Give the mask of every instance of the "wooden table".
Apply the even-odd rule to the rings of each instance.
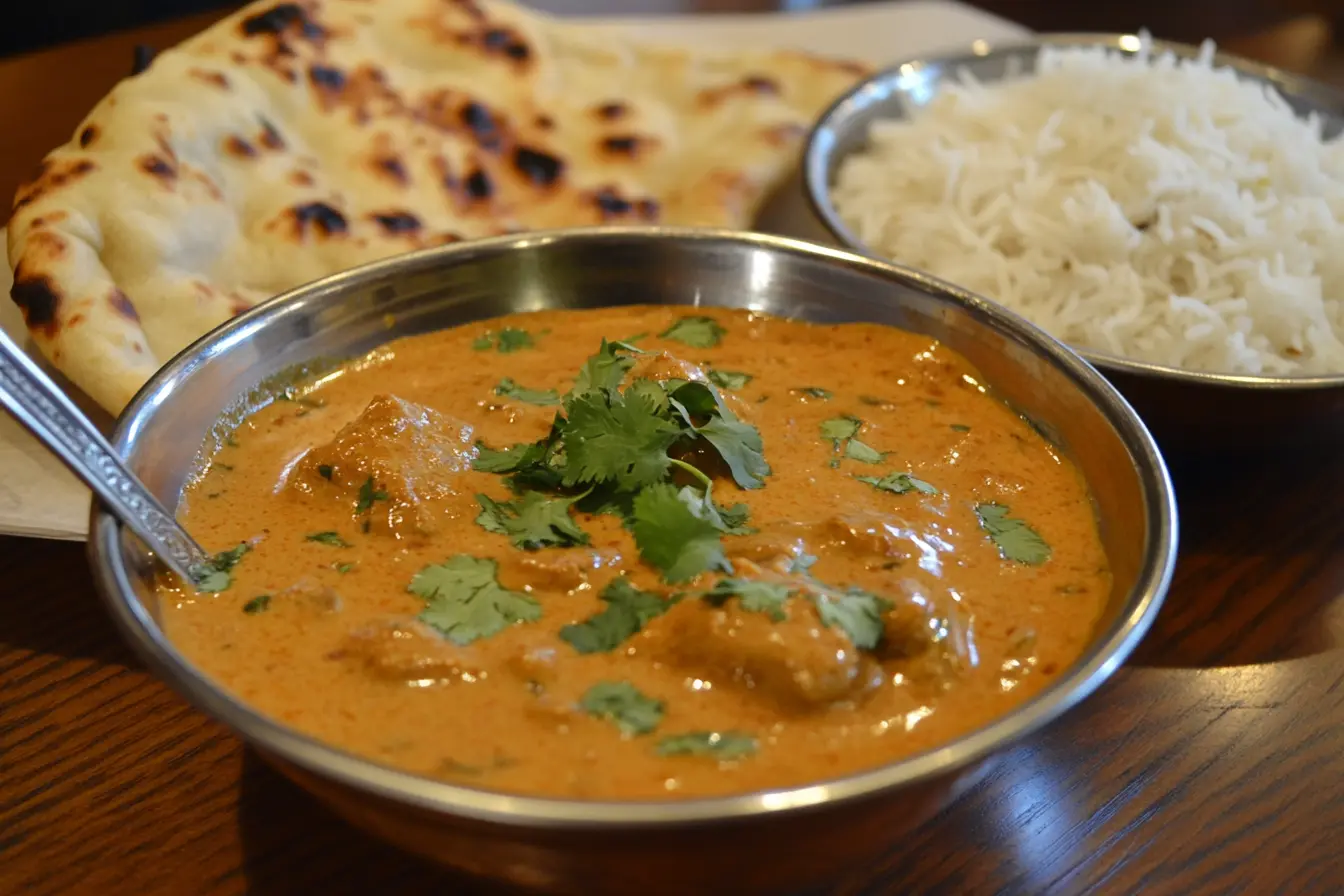
[[[1344,584],[1344,459],[1287,455],[1246,462],[1174,459],[1184,527],[1182,561],[1164,611],[1134,661],[1083,707],[1007,756],[985,784],[905,841],[893,843],[885,861],[835,884],[834,893],[979,893],[1315,894],[1344,893],[1344,602],[1338,599]],[[352,830],[267,767],[219,726],[190,708],[141,668],[118,638],[94,596],[81,545],[0,537],[0,893],[64,894],[483,893],[487,889],[434,868]],[[206,24],[197,18],[0,62],[0,193],[12,194],[15,183],[127,69],[135,43],[168,44]]]

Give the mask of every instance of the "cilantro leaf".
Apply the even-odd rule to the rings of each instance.
[[[324,464],[317,467],[317,473],[325,479],[329,481],[333,480],[334,470],[333,466]]]
[[[857,439],[850,439],[846,442],[845,454],[848,458],[868,464],[877,464],[883,461],[888,452],[879,452]]]
[[[654,730],[662,720],[664,705],[662,701],[646,696],[628,681],[612,682],[603,681],[594,685],[586,691],[579,701],[580,707],[593,716],[614,722],[626,736],[646,734]]]
[[[654,592],[643,591],[632,586],[624,576],[609,583],[599,596],[608,606],[582,622],[563,626],[559,633],[560,637],[581,654],[612,651],[627,639],[640,631],[645,624],[663,614],[676,603],[676,599],[667,599]]]
[[[518,443],[506,449],[493,449],[477,441],[476,446],[478,454],[472,465],[473,470],[490,473],[511,473],[541,461],[545,453],[545,446],[539,443]]]
[[[575,499],[549,498],[538,492],[533,491],[524,493],[516,502],[497,502],[482,493],[475,496],[482,509],[475,522],[488,531],[509,536],[516,547],[531,550],[546,546],[570,546],[587,544],[590,538],[578,525],[570,514],[569,509]]]
[[[355,509],[355,514],[361,514],[370,511],[375,501],[388,500],[389,496],[386,491],[375,487],[374,477],[370,474],[365,482],[361,485]]]
[[[487,351],[493,348],[502,353],[509,353],[522,349],[533,348],[535,344],[530,334],[525,330],[514,328],[506,328],[496,333],[488,332],[472,342],[472,349],[479,351]]]
[[[775,622],[785,621],[784,605],[793,589],[789,585],[732,578],[725,578],[718,581],[703,597],[714,606],[721,606],[733,597],[737,597],[740,605],[744,610],[762,613]]]
[[[712,522],[697,515],[681,500],[675,487],[664,482],[644,487],[636,496],[633,505],[633,519],[630,526],[643,560],[661,571],[668,582],[684,582],[707,570],[713,569],[731,573],[732,567],[724,553],[720,539],[720,529]]]
[[[727,331],[712,318],[705,316],[688,316],[680,319],[659,335],[663,338],[679,342],[695,348],[712,348],[717,346]]]
[[[624,396],[627,401],[637,400],[646,404],[653,409],[654,413],[662,416],[670,407],[670,398],[662,385],[652,379],[642,378],[632,383],[625,391]]]
[[[868,476],[854,476],[859,481],[869,484],[878,489],[900,495],[915,491],[930,495],[937,495],[939,490],[930,484],[907,473],[899,472],[894,472],[880,478]]]
[[[830,400],[833,396],[832,391],[817,387],[804,387],[792,390],[809,397],[821,400]]]
[[[971,427],[963,424],[951,424],[950,427],[953,431],[960,433],[966,433],[971,431]]]
[[[512,378],[504,377],[494,389],[495,394],[529,404],[540,406],[551,406],[560,404],[560,398],[555,389],[542,390],[530,389],[520,386]]]
[[[568,486],[597,481],[613,480],[623,489],[632,489],[664,479],[670,464],[667,450],[682,434],[682,429],[672,422],[658,416],[657,409],[638,394],[628,398],[619,393],[587,392],[566,399],[564,484]]]
[[[408,590],[426,600],[427,605],[417,618],[437,630],[454,643],[463,646],[481,638],[491,636],[518,622],[534,622],[542,616],[542,608],[531,596],[505,589],[496,580],[497,562],[460,553],[441,564],[429,564],[413,577]]]
[[[755,737],[743,733],[730,731],[716,732],[700,731],[668,736],[661,739],[657,747],[658,755],[665,757],[688,756],[710,756],[722,760],[733,760],[748,757],[757,751],[757,741]]]
[[[1050,547],[1034,529],[1022,520],[1009,516],[1009,507],[995,503],[984,503],[975,505],[975,511],[981,526],[995,543],[1004,559],[1028,565],[1040,565],[1048,560],[1052,552]]]
[[[272,599],[271,595],[267,594],[262,594],[248,601],[243,605],[242,609],[245,614],[254,615],[268,610]]]
[[[828,627],[838,627],[843,630],[853,643],[861,649],[875,649],[883,638],[884,628],[883,614],[891,608],[890,601],[859,589],[851,587],[842,592],[824,588],[813,598],[822,622]]]
[[[601,389],[615,392],[620,386],[625,376],[636,362],[626,354],[620,354],[621,351],[642,353],[642,351],[624,342],[613,343],[603,339],[598,352],[587,359],[575,379],[573,390],[575,394]]]
[[[305,540],[339,548],[351,547],[351,545],[342,538],[338,532],[334,531],[323,531],[321,532],[311,533],[305,536]]]
[[[711,368],[707,373],[709,381],[720,388],[736,391],[743,388],[754,379],[753,375],[742,372],[722,370]]]
[[[218,593],[227,589],[232,583],[231,571],[251,548],[247,543],[240,543],[235,547],[215,554],[210,559],[195,566],[188,571],[197,591],[204,593]]]
[[[757,428],[739,420],[716,416],[697,430],[718,452],[728,466],[737,485],[746,489],[761,488],[764,484],[764,477],[772,472],[764,457],[763,441]]]
[[[352,562],[341,562],[333,565],[332,568],[338,573],[343,575],[352,571],[356,568],[356,564]]]
[[[678,492],[678,497],[697,517],[709,521],[718,529],[726,534],[739,535],[753,534],[756,530],[746,526],[750,511],[745,505],[740,503],[728,508],[722,508],[713,501],[712,494],[707,490],[701,491],[691,486],[684,486]]]
[[[861,420],[849,415],[827,419],[821,422],[819,427],[822,439],[831,441],[836,450],[840,449],[842,441],[855,437],[863,425]]]

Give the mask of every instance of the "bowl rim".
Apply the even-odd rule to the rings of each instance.
[[[176,650],[136,597],[120,548],[123,527],[96,500],[91,509],[89,561],[97,590],[122,635],[154,672],[195,706],[262,751],[310,773],[372,796],[450,816],[516,827],[579,830],[645,829],[756,819],[846,803],[933,780],[977,762],[1039,729],[1091,694],[1122,664],[1152,624],[1173,576],[1178,542],[1177,506],[1166,465],[1145,425],[1116,389],[1073,352],[1020,317],[965,290],[920,273],[857,254],[784,237],[711,229],[606,226],[511,235],[430,248],[363,265],[288,291],[221,325],[175,356],[144,385],[120,416],[110,442],[123,458],[160,401],[212,346],[231,342],[307,300],[320,301],[401,270],[410,273],[559,241],[602,242],[674,240],[689,244],[722,243],[809,258],[824,265],[845,267],[916,288],[986,315],[990,326],[1027,341],[1044,359],[1057,365],[1112,424],[1136,463],[1151,538],[1143,554],[1137,582],[1109,631],[1058,680],[1007,714],[962,737],[915,756],[839,778],[771,791],[669,801],[589,801],[517,795],[460,786],[400,771],[327,744],[261,714],[216,685]]]
[[[855,111],[863,92],[903,74],[906,67],[936,65],[951,69],[986,58],[1020,54],[1049,47],[1070,48],[1099,47],[1134,54],[1134,45],[1145,39],[1141,34],[1118,32],[1059,32],[997,42],[976,40],[965,50],[906,58],[866,77],[832,102],[814,123],[806,138],[802,159],[802,178],[808,205],[830,235],[847,250],[898,265],[903,264],[870,248],[845,225],[831,201],[829,177],[834,142],[827,137]],[[1267,391],[1313,391],[1344,387],[1344,374],[1264,375],[1187,369],[1129,358],[1115,353],[1069,344],[1069,348],[1103,370],[1153,380],[1177,380],[1206,388]],[[1216,49],[1212,62],[1275,86],[1280,92],[1298,95],[1319,106],[1327,106],[1344,119],[1344,92],[1319,81]],[[1195,58],[1201,51],[1201,46],[1149,37],[1148,42],[1154,52],[1171,52],[1181,58]]]

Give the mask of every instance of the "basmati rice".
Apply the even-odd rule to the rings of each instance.
[[[1298,118],[1277,93],[1212,63],[1213,45],[1207,42],[1195,61],[1153,52],[1146,36],[1138,53],[1129,58],[1097,48],[1043,48],[1034,72],[985,86],[964,77],[905,118],[874,123],[867,147],[841,162],[831,196],[837,212],[858,238],[875,252],[964,286],[1015,310],[1071,345],[1174,367],[1265,375],[1344,374],[1344,143],[1324,138],[1317,117]]]

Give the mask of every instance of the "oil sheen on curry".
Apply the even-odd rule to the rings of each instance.
[[[187,492],[183,519],[202,542],[222,550],[192,590],[166,594],[167,632],[192,662],[259,711],[341,748],[394,767],[475,787],[570,799],[681,798],[802,785],[872,768],[934,747],[984,725],[1046,686],[1085,649],[1112,585],[1086,488],[1078,472],[1026,423],[988,393],[967,361],[928,338],[874,324],[816,325],[727,310],[639,306],[515,315],[395,342],[257,410],[223,441]]]

